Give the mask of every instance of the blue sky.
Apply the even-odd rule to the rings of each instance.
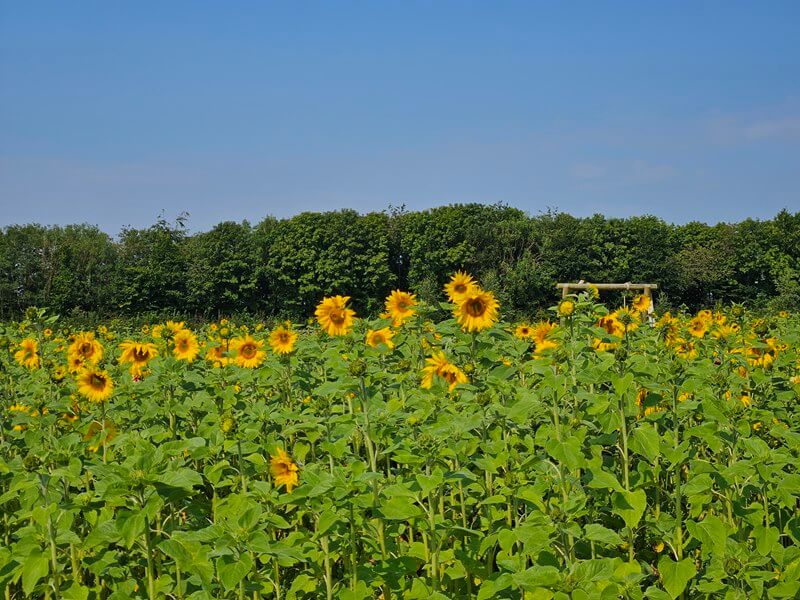
[[[503,202],[535,214],[550,207],[581,216],[601,213],[611,216],[653,214],[672,222],[740,220],[747,217],[769,218],[783,208],[800,209],[800,2],[446,2],[198,2],[24,2],[0,0],[0,224],[89,222],[115,234],[123,226],[148,226],[162,210],[167,219],[187,210],[191,230],[207,229],[219,221],[291,216],[301,211],[352,208],[365,212],[403,204],[412,210],[456,202]]]

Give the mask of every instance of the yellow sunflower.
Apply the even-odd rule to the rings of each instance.
[[[443,352],[437,352],[431,357],[426,359],[426,365],[422,371],[421,387],[425,389],[430,389],[433,384],[434,377],[437,376],[445,380],[449,385],[449,391],[452,392],[456,385],[468,383],[468,379],[461,369],[449,362]]]
[[[24,338],[20,344],[20,348],[14,355],[15,361],[27,369],[34,369],[40,367],[40,358],[38,352],[38,342],[33,338]]]
[[[632,307],[636,312],[643,313],[649,310],[651,302],[649,297],[643,294],[640,294],[635,297],[632,303]]]
[[[478,288],[474,288],[463,295],[455,310],[455,315],[458,322],[464,331],[481,331],[492,327],[498,318],[498,311],[499,305],[492,292],[482,290]]]
[[[568,317],[573,315],[575,310],[575,304],[572,300],[564,299],[559,303],[558,308],[558,312],[559,316],[564,317]]]
[[[538,323],[537,323],[533,329],[532,338],[535,344],[534,354],[539,355],[546,351],[557,347],[558,343],[550,338],[551,334],[556,327],[556,325],[547,321],[543,321]]]
[[[444,286],[444,290],[447,296],[450,301],[457,304],[461,302],[466,295],[478,288],[477,284],[470,274],[460,271],[452,275],[448,283]]]
[[[82,371],[77,378],[78,392],[92,402],[100,403],[108,399],[111,395],[114,387],[113,382],[107,371],[102,371],[91,367]]]
[[[280,448],[276,448],[276,454],[270,456],[270,471],[277,487],[284,485],[288,494],[291,490],[299,484],[299,468],[285,451]]]
[[[185,322],[181,321],[182,322],[171,321],[173,320],[169,320],[165,322],[165,326],[173,335],[185,329]]]
[[[207,361],[212,362],[214,367],[219,367],[224,366],[230,363],[231,359],[225,356],[225,350],[220,346],[208,346],[206,351],[205,358]]]
[[[391,318],[393,326],[398,327],[407,319],[413,316],[415,313],[414,307],[417,305],[416,296],[413,294],[399,290],[396,290],[391,292],[385,301],[385,317]]]
[[[173,348],[172,352],[176,359],[191,362],[196,358],[199,353],[199,345],[196,336],[189,330],[183,329],[175,333],[173,337]]]
[[[268,341],[273,353],[280,355],[286,355],[293,352],[299,335],[291,329],[291,324],[287,322],[285,325],[281,325],[272,330]]]
[[[514,332],[514,336],[519,339],[530,339],[533,334],[533,330],[529,324],[523,322],[517,325]]]
[[[263,340],[255,340],[252,336],[248,335],[242,338],[236,338],[231,343],[231,348],[235,353],[235,360],[238,365],[245,368],[255,368],[259,366],[264,362],[266,354],[261,348],[265,345]]]
[[[158,351],[154,343],[141,343],[128,340],[121,343],[119,347],[122,351],[118,361],[122,364],[130,363],[136,366],[146,366],[148,362],[157,356]]]
[[[698,315],[690,321],[689,328],[689,333],[693,336],[699,338],[704,337],[707,331],[708,327],[710,321],[705,319]]]
[[[338,295],[337,296],[327,297],[322,300],[317,307],[315,313],[317,320],[324,330],[331,336],[340,336],[348,334],[354,324],[355,311],[345,306],[351,297]]]
[[[84,364],[96,364],[102,359],[104,351],[103,346],[96,340],[93,332],[82,332],[75,335],[72,343],[67,350],[70,357],[79,357]]]
[[[366,336],[366,342],[371,348],[376,348],[380,345],[384,345],[392,350],[395,346],[392,340],[394,333],[389,327],[376,330],[369,329]]]

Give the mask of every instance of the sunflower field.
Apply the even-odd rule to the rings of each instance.
[[[800,400],[800,318],[795,314],[752,314],[738,306],[687,314],[652,314],[646,297],[611,312],[589,290],[551,307],[549,322],[506,323],[496,297],[464,273],[456,273],[445,288],[447,302],[432,307],[406,292],[392,291],[379,318],[359,319],[343,295],[320,299],[314,318],[303,324],[238,324],[224,320],[193,327],[174,321],[141,327],[101,326],[92,331],[71,331],[43,309],[30,309],[22,322],[0,324],[0,585],[6,598],[100,599],[145,598],[405,599],[794,598],[800,596],[800,435],[797,405]]]

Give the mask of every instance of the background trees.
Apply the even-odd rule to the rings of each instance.
[[[772,220],[710,225],[695,222],[676,226],[651,216],[622,219],[594,216],[582,219],[554,211],[532,216],[509,206],[466,204],[415,212],[399,209],[362,215],[352,210],[302,214],[286,219],[266,218],[258,224],[223,222],[208,231],[189,234],[184,214],[173,223],[161,219],[146,229],[124,229],[115,239],[91,225],[54,226],[16,225],[0,229],[0,318],[13,318],[30,305],[44,306],[62,314],[92,310],[104,316],[158,311],[212,317],[241,311],[297,319],[309,316],[322,295],[347,294],[360,314],[380,312],[384,296],[394,288],[410,289],[429,301],[440,301],[442,285],[454,270],[465,269],[498,294],[507,317],[531,315],[557,301],[555,281],[645,281],[659,283],[662,304],[695,308],[721,301],[769,304],[774,308],[800,309],[800,213],[781,212]]]

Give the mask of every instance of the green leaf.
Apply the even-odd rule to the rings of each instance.
[[[409,520],[420,516],[422,513],[421,509],[415,505],[412,499],[407,497],[392,497],[381,504],[380,509],[381,514],[387,519],[392,520]]]
[[[22,568],[22,584],[24,593],[29,597],[38,581],[49,574],[49,561],[47,555],[38,550],[34,550],[25,559]]]
[[[612,512],[622,517],[627,527],[632,529],[637,525],[641,518],[647,505],[646,492],[640,489],[633,491],[624,491],[614,493],[612,497]]]
[[[679,562],[675,562],[668,556],[664,555],[659,560],[658,567],[663,585],[665,589],[673,600],[684,591],[687,585],[696,573],[695,563],[693,559],[687,558]]]
[[[216,562],[218,577],[227,591],[233,590],[245,576],[249,573],[253,566],[253,562],[248,554],[241,554],[238,559],[228,555],[220,557]]]
[[[589,488],[596,489],[604,489],[611,491],[624,492],[624,489],[615,476],[609,472],[598,469],[591,469],[588,471],[592,474],[592,478],[587,485]]]
[[[613,546],[620,546],[623,542],[622,538],[614,531],[599,524],[589,524],[585,526],[585,536],[587,540],[598,542],[602,544]]]
[[[645,457],[652,462],[660,456],[660,437],[654,425],[645,423],[634,429],[630,438],[630,447],[633,452]]]

